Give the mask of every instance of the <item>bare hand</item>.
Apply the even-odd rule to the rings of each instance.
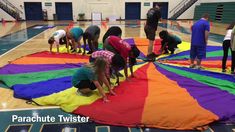
[[[106,103],[110,102],[111,101],[106,98],[108,97],[103,97],[103,102]]]
[[[126,81],[130,82],[131,81],[130,78],[126,78]]]
[[[108,92],[112,95],[115,96],[116,94],[112,89]]]
[[[131,74],[131,77],[134,78],[135,77],[134,74]]]

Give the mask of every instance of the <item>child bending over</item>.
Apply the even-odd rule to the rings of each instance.
[[[110,94],[115,95],[115,94],[110,85],[107,78],[106,77],[104,72],[107,64],[105,60],[101,58],[97,58],[94,63],[88,64],[78,69],[76,73],[73,75],[72,79],[72,83],[74,87],[78,88],[78,92],[84,95],[86,95],[90,94],[93,90],[98,89],[99,92],[102,97],[104,102],[109,102],[109,101],[102,87],[103,82],[108,88]]]

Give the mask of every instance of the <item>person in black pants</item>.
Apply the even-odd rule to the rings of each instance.
[[[222,72],[226,72],[226,65],[228,54],[229,49],[230,49],[232,53],[231,46],[231,40],[232,30],[235,24],[235,22],[231,23],[227,28],[227,32],[224,39],[223,44],[223,51],[224,55],[223,53],[222,66]],[[232,71],[234,71],[234,67],[232,65],[231,70]]]
[[[158,5],[155,5],[155,7],[150,9],[147,13],[147,19],[146,24],[144,28],[144,29],[146,36],[149,41],[147,57],[148,62],[149,61],[155,61],[155,57],[159,56],[157,55],[153,52],[154,44],[154,42],[155,38],[158,25],[159,20],[161,19],[161,15],[160,8]]]
[[[235,70],[234,72],[235,66],[235,26],[234,26],[232,30],[231,39],[231,43],[232,57],[232,63],[231,70],[231,74],[235,75]],[[235,21],[234,24],[235,25]]]

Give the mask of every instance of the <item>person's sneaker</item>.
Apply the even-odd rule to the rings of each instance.
[[[71,53],[75,53],[76,51],[74,48],[71,52]]]
[[[225,73],[226,71],[226,69],[222,69],[222,72]]]
[[[200,70],[204,69],[200,66],[197,65],[196,64],[195,69]]]
[[[78,53],[82,53],[82,51],[83,50],[79,49]]]
[[[158,57],[160,55],[153,53],[152,54],[153,57]]]
[[[152,54],[147,55],[147,61],[148,61],[152,62],[156,60],[157,55],[154,53],[150,53]]]
[[[195,68],[196,65],[194,64],[192,64],[188,67],[191,68]]]
[[[90,52],[87,52],[87,54],[92,54],[92,51],[88,51]]]
[[[117,73],[118,77],[125,77],[119,72]]]
[[[113,74],[111,74],[110,78],[113,79],[115,79],[115,75]]]

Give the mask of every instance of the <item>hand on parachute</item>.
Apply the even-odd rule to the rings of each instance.
[[[109,92],[111,95],[116,96],[116,93],[111,89]]]
[[[103,102],[106,103],[110,102],[110,100],[108,100],[106,96],[104,97],[103,98]]]

